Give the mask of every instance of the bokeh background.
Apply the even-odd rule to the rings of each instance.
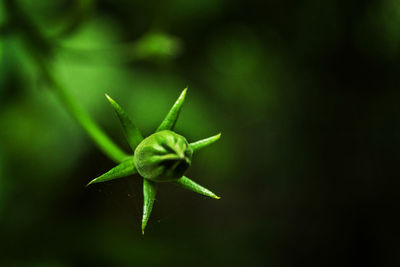
[[[343,0],[264,1],[192,0],[145,1],[140,0],[1,0],[0,9],[0,266],[371,266],[400,266],[398,202],[399,198],[400,122],[400,2],[395,0],[349,1]],[[216,201],[167,184],[161,185],[146,234],[141,236],[142,181],[136,176],[84,188],[87,182],[114,166],[113,162],[103,155],[71,116],[46,80],[43,65],[47,67],[57,80],[118,144],[128,151],[119,123],[103,94],[108,93],[126,109],[145,134],[152,133],[184,87],[189,86],[188,94],[176,131],[193,141],[222,132],[221,141],[196,154],[188,176],[223,197]]]

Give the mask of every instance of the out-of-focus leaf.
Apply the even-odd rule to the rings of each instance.
[[[173,58],[179,55],[182,49],[182,45],[178,38],[164,33],[150,33],[145,35],[133,43],[131,49],[128,53],[132,60],[143,59],[168,59]]]

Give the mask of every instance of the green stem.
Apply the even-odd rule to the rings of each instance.
[[[43,34],[37,26],[30,18],[28,13],[23,11],[16,2],[17,1],[9,0],[5,2],[5,7],[8,13],[12,14],[10,23],[20,31],[21,31],[24,37],[24,44],[39,67],[46,80],[58,95],[61,101],[67,109],[104,153],[113,160],[117,162],[122,162],[128,155],[123,152],[117,145],[113,143],[110,139],[102,130],[89,115],[75,100],[62,85],[58,82],[53,73],[50,69],[46,60],[49,60],[49,55],[51,55],[52,47],[53,43]],[[42,49],[44,45],[46,49]]]
[[[38,55],[33,55],[41,69],[41,70],[47,81],[57,94],[63,104],[66,108],[77,121],[83,128],[103,153],[111,159],[117,162],[122,162],[129,156],[119,148],[103,131],[90,116],[76,101],[69,93],[57,80],[54,75],[49,69],[47,65],[43,59]]]
[[[93,140],[96,144],[108,157],[117,162],[122,162],[128,155],[121,150],[102,130],[89,115],[76,101],[60,83],[56,79],[47,62],[50,58],[51,52],[53,52],[54,44],[39,28],[29,16],[29,13],[24,11],[18,4],[17,1],[9,0],[4,2],[6,10],[10,15],[10,23],[17,29],[22,32],[24,39],[24,44],[37,64],[46,80],[58,95],[61,101],[67,109],[83,128]]]

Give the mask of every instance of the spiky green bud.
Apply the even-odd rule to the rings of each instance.
[[[191,162],[193,151],[186,139],[186,138],[169,130],[165,130],[163,131],[157,132],[144,139],[137,147],[134,154],[134,162],[136,169],[141,176],[149,180],[157,182],[164,182],[173,181],[181,178],[191,164]]]

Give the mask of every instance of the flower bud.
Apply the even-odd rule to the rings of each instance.
[[[134,154],[134,162],[136,169],[140,175],[149,180],[157,182],[164,182],[176,180],[182,177],[184,173],[191,164],[191,160],[193,151],[184,137],[168,130],[157,132],[144,139],[136,148]]]

